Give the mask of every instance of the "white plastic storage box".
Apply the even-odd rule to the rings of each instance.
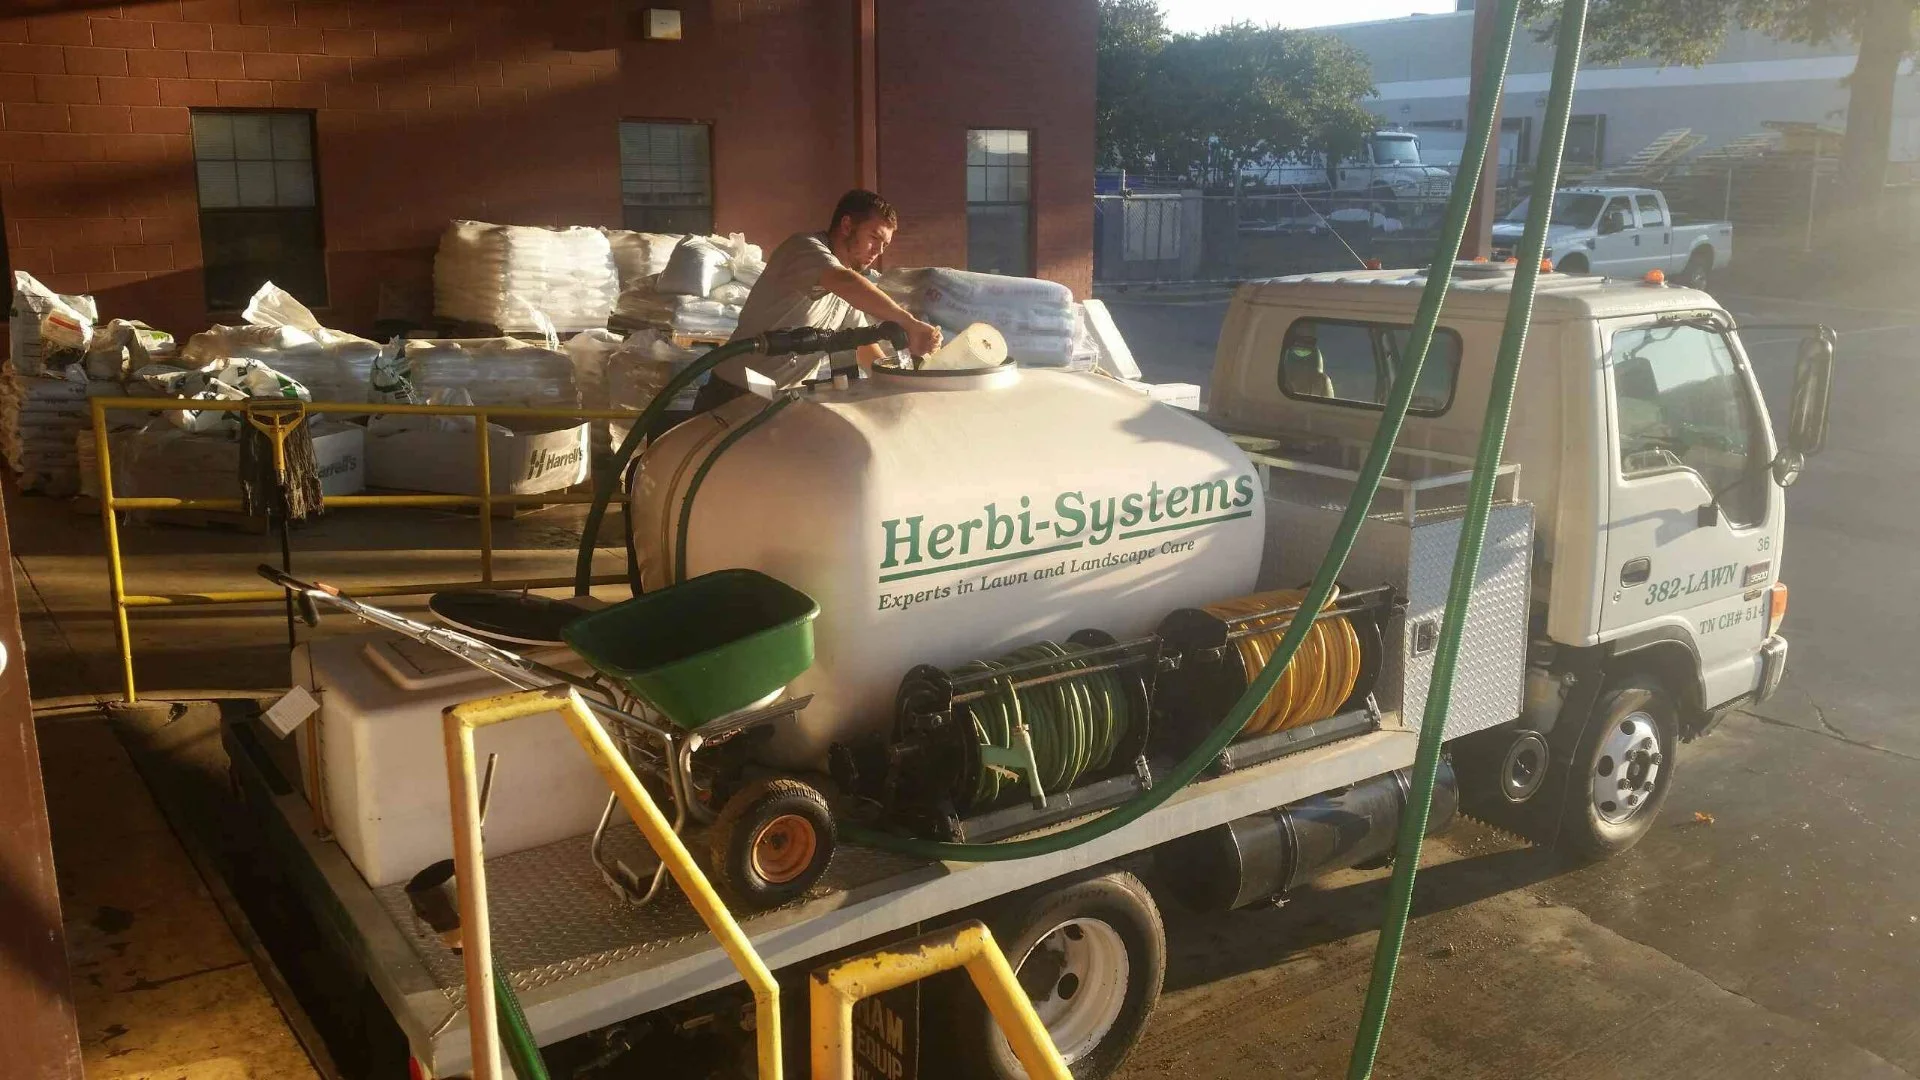
[[[452,856],[450,801],[442,717],[444,707],[512,690],[505,682],[437,649],[384,632],[328,638],[299,645],[292,657],[293,680],[315,694],[321,709],[306,722],[319,725],[326,807],[335,839],[372,887],[403,882],[433,862]],[[483,842],[489,856],[519,851],[592,831],[610,791],[558,713],[549,713],[486,727],[475,732],[477,760],[483,766],[489,752],[499,754]],[[310,771],[308,731],[294,731],[304,777]],[[532,657],[563,668],[574,655],[562,649]]]

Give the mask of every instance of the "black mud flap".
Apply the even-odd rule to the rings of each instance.
[[[1459,813],[1504,834],[1538,846],[1551,847],[1558,835],[1560,795],[1567,783],[1566,770],[1557,759],[1552,761],[1539,788],[1523,802],[1513,802],[1503,792],[1502,777],[1507,751],[1520,732],[1509,724],[1463,736],[1448,745],[1459,783]]]

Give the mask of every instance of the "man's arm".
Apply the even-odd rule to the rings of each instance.
[[[856,310],[877,321],[894,321],[907,329],[910,353],[917,356],[927,356],[939,348],[942,335],[938,328],[920,320],[895,302],[863,275],[845,266],[838,265],[825,268],[819,277],[819,285],[845,300]]]

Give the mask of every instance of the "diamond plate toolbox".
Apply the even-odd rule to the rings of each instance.
[[[1407,599],[1407,611],[1386,627],[1387,654],[1376,695],[1387,724],[1416,727],[1426,705],[1438,635],[1463,518],[1458,507],[1421,512],[1411,525],[1399,514],[1375,514],[1365,522],[1341,576],[1342,584],[1356,589],[1384,583],[1395,585]],[[1519,715],[1524,684],[1533,543],[1532,504],[1517,502],[1492,508],[1477,581],[1469,605],[1445,737],[1450,739],[1508,721]],[[1342,515],[1337,507],[1307,504],[1268,496],[1268,528],[1260,588],[1296,587],[1314,576]]]

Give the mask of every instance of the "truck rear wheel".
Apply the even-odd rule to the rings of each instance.
[[[1694,250],[1690,255],[1687,263],[1680,276],[1681,283],[1694,289],[1705,289],[1714,261],[1714,255],[1711,249],[1703,247]]]
[[[1671,788],[1678,737],[1677,709],[1671,695],[1655,681],[1636,677],[1608,688],[1581,737],[1564,797],[1561,839],[1568,850],[1580,858],[1602,859],[1628,850],[1648,832]]]
[[[1053,884],[1012,898],[985,917],[995,938],[1076,1080],[1098,1080],[1117,1070],[1136,1044],[1159,997],[1165,969],[1165,934],[1160,915],[1146,887],[1130,873],[1113,871]],[[949,1051],[965,1063],[959,1075],[1015,1080],[1026,1076],[977,992],[965,979],[944,977],[930,986],[931,1015],[951,1017]]]

